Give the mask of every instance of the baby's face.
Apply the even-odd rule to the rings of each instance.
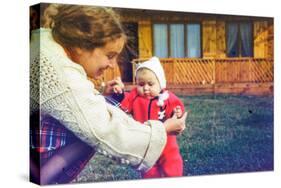
[[[150,99],[156,96],[158,96],[161,90],[159,82],[157,78],[153,72],[147,69],[139,69],[136,74],[136,78],[137,90],[139,95]]]

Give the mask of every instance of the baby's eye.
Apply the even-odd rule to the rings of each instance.
[[[153,86],[155,84],[153,82],[149,82],[148,84],[149,86]]]
[[[142,86],[146,85],[145,84],[141,82],[142,83],[138,83],[138,85],[142,87]]]

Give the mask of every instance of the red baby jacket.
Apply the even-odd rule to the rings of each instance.
[[[132,115],[134,119],[142,123],[143,123],[148,120],[159,120],[163,122],[167,119],[173,116],[173,110],[177,107],[175,106],[180,106],[183,113],[184,113],[184,106],[180,99],[174,94],[172,92],[168,91],[169,97],[164,101],[164,105],[160,108],[157,104],[158,100],[158,96],[151,99],[148,99],[144,97],[138,95],[137,90],[137,88],[133,88],[129,93],[125,93],[125,95],[122,101],[121,102],[121,108]],[[164,151],[165,154],[165,150],[169,150],[173,148],[178,148],[177,144],[176,137],[175,135],[169,135],[168,134],[166,147]]]
[[[148,99],[138,95],[137,90],[137,88],[133,88],[130,93],[125,93],[125,97],[124,98],[121,102],[121,108],[132,115],[134,119],[142,123],[143,123],[148,120],[159,120],[163,122],[167,119],[171,117],[172,117],[174,108],[177,106],[180,106],[183,113],[184,113],[184,106],[183,104],[177,96],[172,93],[173,92],[168,91],[169,96],[167,100],[164,101],[164,105],[160,108],[157,104],[158,100],[158,96],[151,99]]]

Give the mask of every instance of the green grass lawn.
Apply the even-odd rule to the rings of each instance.
[[[196,96],[180,97],[185,104],[185,109],[192,109],[187,121],[187,127],[184,133],[178,137],[178,141],[184,162],[184,175],[187,176],[213,174],[261,171],[273,170],[273,97],[234,96],[230,95],[210,95],[206,96]],[[106,181],[118,180],[139,179],[140,177],[139,173],[127,166],[121,165],[100,155],[96,155],[76,179],[75,182]]]

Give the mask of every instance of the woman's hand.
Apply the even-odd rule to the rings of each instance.
[[[187,117],[189,113],[189,111],[187,112],[185,112],[181,118],[177,118],[177,116],[175,113],[172,118],[167,119],[164,123],[164,125],[166,129],[167,134],[177,134],[175,135],[182,133],[184,130],[186,126],[185,123]]]
[[[105,85],[104,93],[102,94],[106,95],[109,95],[114,93],[118,94],[122,94],[124,89],[124,85],[120,77],[116,77],[116,78],[112,80],[107,82]]]

